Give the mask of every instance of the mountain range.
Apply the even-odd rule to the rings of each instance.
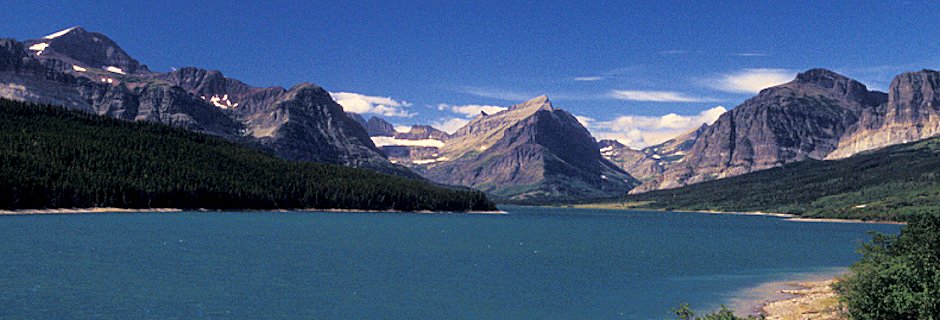
[[[940,134],[940,97],[935,93],[940,87],[937,71],[925,70],[898,75],[892,82],[888,93],[869,90],[859,82],[825,69],[812,69],[799,74],[792,82],[762,90],[759,94],[720,116],[717,121],[659,145],[634,151],[622,145],[606,142],[600,148],[606,148],[605,155],[632,175],[642,178],[643,184],[630,192],[635,193],[671,188],[740,175],[810,159],[815,160],[847,158],[860,152],[932,137]]]
[[[190,67],[164,73],[151,71],[134,59],[105,35],[74,27],[44,37],[21,42],[11,39],[0,39],[0,97],[31,102],[51,104],[125,120],[158,122],[213,135],[263,148],[285,159],[339,164],[416,177],[406,169],[389,163],[382,152],[373,144],[367,132],[337,104],[323,88],[307,83],[300,84],[288,89],[277,87],[258,88],[224,76],[221,72]]]
[[[801,73],[789,83],[768,88],[720,116],[714,123],[705,124],[667,141],[638,150],[612,140],[597,141],[573,115],[557,107],[544,95],[492,114],[482,113],[451,134],[426,125],[416,125],[402,133],[384,119],[345,112],[325,89],[305,82],[289,88],[252,86],[225,76],[219,71],[188,67],[158,73],[136,60],[105,35],[74,27],[40,38],[21,41],[0,38],[0,98],[49,104],[130,121],[151,121],[218,136],[286,159],[337,164],[482,190],[503,201],[533,202],[601,198],[677,187],[746,174],[805,160],[843,159],[861,152],[940,135],[940,73],[928,69],[896,76],[886,93],[874,91],[857,81],[825,69],[812,69]]]

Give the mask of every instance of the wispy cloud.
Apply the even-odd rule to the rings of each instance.
[[[757,69],[746,69],[733,73],[720,75],[716,78],[706,80],[707,85],[715,89],[727,92],[752,94],[757,93],[761,90],[769,87],[779,85],[790,81],[795,78],[796,72],[785,69],[779,69],[759,68]]]
[[[458,89],[458,91],[469,94],[481,97],[489,98],[512,101],[523,101],[535,96],[535,95],[528,93],[504,90],[499,89],[465,86]]]
[[[436,107],[441,111],[450,111],[456,113],[461,114],[468,118],[471,118],[476,116],[483,112],[490,114],[496,113],[507,109],[506,107],[489,105],[477,105],[473,104],[467,105],[458,105],[440,104]]]
[[[630,90],[613,90],[609,93],[609,97],[622,100],[636,101],[657,102],[707,102],[716,100],[711,98],[695,97],[681,93],[672,91],[652,91]]]
[[[598,121],[591,118],[578,116],[578,120],[588,128],[598,139],[615,139],[628,146],[635,148],[640,148],[661,143],[705,124],[712,124],[722,114],[728,110],[720,105],[693,115],[681,115],[673,113],[660,116],[648,116],[626,115],[620,116],[608,121]]]
[[[751,51],[747,52],[743,52],[734,54],[735,56],[746,57],[762,57],[767,56],[767,54],[763,52],[757,51]]]
[[[582,76],[580,77],[576,77],[572,79],[575,81],[596,81],[603,80],[604,78],[600,76]]]
[[[659,52],[658,54],[663,55],[674,55],[683,54],[687,51],[675,49],[671,49],[669,50],[664,50]]]
[[[357,93],[343,92],[329,93],[335,101],[342,106],[345,111],[362,114],[369,113],[392,117],[413,117],[416,113],[408,112],[405,108],[413,105],[406,101],[402,101],[396,100],[390,97],[372,96]]]

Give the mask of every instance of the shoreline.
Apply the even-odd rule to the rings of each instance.
[[[906,225],[906,222],[889,220],[870,220],[854,219],[832,218],[818,218],[802,217],[795,214],[756,211],[748,212],[729,212],[709,210],[670,210],[654,208],[631,207],[625,206],[591,205],[574,205],[570,208],[587,209],[610,210],[626,210],[647,211],[670,212],[702,213],[722,215],[737,215],[760,216],[766,216],[783,218],[787,221],[796,222],[844,223],[857,223],[880,224]]]
[[[178,208],[154,208],[140,209],[105,207],[96,207],[92,208],[73,208],[39,209],[0,210],[0,216],[7,215],[56,215],[79,214],[112,213],[167,213],[190,212],[299,212],[320,212],[343,213],[406,213],[429,214],[449,213],[497,215],[508,214],[508,212],[502,210],[490,211],[467,211],[463,212],[449,211],[431,211],[427,210],[415,211],[387,210],[336,209],[318,209],[314,208],[294,209],[271,209],[253,210],[249,209],[237,210],[205,209],[196,209],[186,210]]]
[[[838,297],[831,286],[847,271],[843,271],[837,274],[828,273],[811,275],[799,279],[783,281],[768,282],[742,291],[745,297],[730,299],[729,306],[737,315],[750,315],[757,316],[762,315],[768,319],[805,319],[828,320],[843,319],[839,314],[839,306]]]
[[[782,290],[783,293],[793,295],[791,298],[767,303],[761,307],[761,313],[768,319],[774,320],[781,319],[803,319],[828,320],[845,319],[841,314],[838,297],[832,286],[838,279],[830,279],[821,281],[801,282],[794,284],[799,288],[788,290]]]
[[[796,222],[809,222],[842,223],[856,223],[879,224],[905,225],[908,223],[902,221],[882,220],[872,220],[850,219],[826,218],[813,218],[795,217],[786,219],[787,221]]]

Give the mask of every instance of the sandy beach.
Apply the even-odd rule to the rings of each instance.
[[[732,300],[730,308],[740,315],[754,315],[763,314],[767,319],[782,320],[820,320],[845,319],[839,313],[838,297],[831,286],[836,280],[832,278],[813,277],[800,281],[790,281],[766,283],[754,288],[749,289],[743,293],[746,297],[739,299]]]
[[[832,287],[836,280],[831,279],[827,280],[810,282],[802,282],[797,284],[798,289],[784,290],[783,293],[794,295],[794,297],[769,303],[762,307],[763,314],[766,315],[766,319],[779,320],[797,320],[801,319],[814,320],[823,320],[846,319],[840,313],[838,297]]]

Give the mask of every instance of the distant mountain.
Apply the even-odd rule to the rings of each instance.
[[[887,94],[869,90],[861,83],[825,69],[813,69],[799,74],[796,79],[786,84],[765,89],[756,96],[722,115],[716,122],[702,130],[688,149],[682,160],[667,167],[660,179],[652,179],[633,192],[637,192],[676,187],[711,180],[724,178],[775,167],[788,163],[810,159],[823,159],[837,148],[844,134],[866,114],[887,100]]]
[[[398,139],[413,140],[433,139],[437,140],[446,141],[450,138],[450,135],[429,125],[413,125],[408,132],[395,132],[394,137]]]
[[[612,140],[604,140],[598,143],[602,155],[635,178],[644,183],[632,190],[637,193],[645,187],[658,185],[662,180],[664,171],[682,160],[687,152],[698,138],[707,128],[706,123],[701,126],[662,143],[644,148],[640,150],[636,150]]]
[[[886,220],[904,220],[916,216],[940,211],[940,141],[940,137],[864,152],[844,159],[823,161],[812,159],[786,164],[780,167],[713,181],[709,181],[674,189],[654,191],[611,200],[609,205],[675,210],[712,210],[728,212],[750,212],[754,211],[797,214],[808,217]]]
[[[385,210],[434,210],[449,211],[494,210],[495,206],[481,192],[438,186],[428,181],[411,179],[329,164],[289,161],[218,138],[152,122],[128,122],[50,106],[33,105],[0,99],[0,180],[0,209],[83,208],[92,207],[214,209],[282,209],[331,208]]]
[[[79,27],[73,27],[40,39],[28,40],[22,43],[11,39],[0,39],[0,97],[24,101],[53,104],[126,120],[157,122],[224,137],[234,141],[261,146],[286,159],[333,163],[416,177],[405,168],[391,164],[369,138],[368,132],[343,110],[324,89],[311,84],[301,84],[289,89],[277,87],[257,88],[227,77],[218,71],[188,67],[165,73],[152,72],[132,58],[113,41],[100,33],[89,32]]]
[[[371,116],[366,123],[366,127],[369,135],[372,136],[394,136],[396,132],[393,125],[385,120],[379,117]]]
[[[571,114],[553,107],[547,97],[541,96],[521,104],[515,105],[506,110],[490,115],[481,114],[447,138],[438,158],[423,164],[423,174],[431,180],[447,184],[469,186],[508,200],[525,201],[558,200],[621,194],[635,186],[638,182],[602,157],[592,136]]]

